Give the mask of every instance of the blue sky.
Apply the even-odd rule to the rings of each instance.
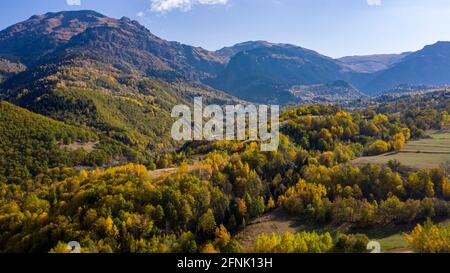
[[[444,0],[14,0],[0,2],[0,29],[28,18],[32,15],[45,13],[49,11],[92,9],[115,18],[126,16],[139,21],[157,35],[165,39],[172,40],[213,50],[240,42],[251,40],[264,40],[294,44],[315,50],[330,57],[380,53],[397,53],[421,49],[424,45],[434,43],[441,40],[450,41],[450,0]]]

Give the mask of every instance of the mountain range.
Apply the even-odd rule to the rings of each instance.
[[[402,60],[411,53],[409,52],[398,54],[381,54],[361,56],[348,56],[337,59],[341,62],[351,70],[358,72],[365,73],[373,73],[384,70],[388,69]]]
[[[223,104],[240,101],[235,98],[201,83],[203,79],[213,77],[224,64],[224,60],[209,51],[159,39],[138,23],[127,18],[113,19],[92,11],[50,13],[32,17],[28,20],[10,27],[0,32],[0,98],[33,112],[71,126],[82,128],[88,127],[102,136],[127,146],[133,152],[127,152],[126,156],[137,157],[147,157],[146,152],[166,149],[171,143],[169,136],[172,119],[171,110],[175,104],[191,104],[193,96],[202,95],[206,102]]]
[[[340,80],[344,74],[341,72],[342,68],[336,61],[311,50],[292,45],[284,44],[256,43],[254,49],[247,51],[237,51],[242,48],[239,44],[234,51],[237,52],[230,60],[224,71],[220,73],[217,77],[211,80],[210,84],[217,89],[224,90],[235,96],[251,101],[276,103],[283,104],[294,100],[293,94],[289,92],[289,88],[295,85],[305,85],[325,83]]]
[[[335,59],[320,54],[314,51],[292,45],[282,44],[274,44],[260,41],[243,43],[217,51],[222,56],[230,59],[226,68],[215,78],[210,80],[210,84],[218,89],[225,90],[231,94],[248,100],[284,103],[292,100],[291,88],[296,85],[328,85],[336,81],[346,81],[366,95],[374,95],[388,91],[402,85],[416,85],[445,86],[450,84],[450,42],[439,42],[429,45],[418,51],[398,54],[385,54],[362,56],[351,56]]]
[[[337,59],[330,58],[312,50],[289,44],[277,44],[264,41],[250,41],[212,51],[162,39],[156,36],[138,22],[125,17],[118,19],[110,18],[94,11],[70,11],[35,15],[0,32],[0,97],[33,111],[61,119],[71,114],[64,113],[69,107],[65,105],[59,108],[54,105],[55,101],[67,103],[67,90],[79,90],[69,95],[71,103],[86,92],[95,92],[94,100],[106,95],[111,101],[121,97],[130,97],[140,103],[163,103],[169,101],[168,105],[191,98],[195,94],[201,93],[212,101],[222,102],[244,100],[252,102],[285,104],[304,100],[298,90],[307,90],[309,98],[331,98],[337,94],[349,100],[356,99],[363,95],[375,95],[395,88],[400,85],[424,85],[441,86],[450,84],[450,42],[440,42],[425,47],[420,51],[395,54],[344,57]],[[338,94],[334,85],[336,81],[341,83]],[[80,113],[73,113],[72,119]]]

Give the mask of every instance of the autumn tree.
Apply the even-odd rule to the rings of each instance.
[[[211,209],[208,209],[207,212],[206,212],[200,217],[198,225],[198,229],[206,234],[213,234],[215,230],[216,226],[216,224],[213,212]]]
[[[408,242],[414,250],[415,252],[422,253],[446,253],[450,252],[450,228],[441,226],[434,225],[429,219],[424,225],[417,225],[414,229],[411,234],[406,234],[405,237]]]
[[[369,155],[379,155],[388,152],[390,147],[388,143],[382,140],[378,140],[368,146],[366,152]]]

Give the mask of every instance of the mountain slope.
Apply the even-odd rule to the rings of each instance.
[[[396,54],[381,54],[361,56],[348,56],[337,59],[345,65],[345,66],[354,71],[362,73],[373,73],[387,69],[399,62],[403,59],[410,54],[409,51],[408,53]]]
[[[293,46],[280,44],[273,44],[263,41],[244,43],[222,49],[215,52],[225,58],[231,58],[227,67],[217,78],[210,82],[214,87],[224,90],[235,96],[249,100],[261,102],[271,102],[284,103],[296,100],[286,93],[288,89],[299,94],[309,88],[307,93],[318,86],[322,87],[336,81],[346,81],[362,92],[371,95],[395,89],[399,85],[422,86],[441,86],[450,84],[450,42],[439,42],[416,52],[408,52],[400,54],[386,54],[362,56],[349,56],[335,60],[319,54],[308,54],[308,50]],[[333,89],[322,90],[329,94]],[[311,88],[305,87],[311,84]]]
[[[215,79],[211,81],[212,85],[217,88],[228,92],[233,95],[243,99],[260,102],[273,102],[281,104],[296,100],[289,91],[289,88],[294,85],[303,85],[322,84],[339,80],[343,78],[341,71],[342,67],[338,62],[328,57],[321,55],[314,51],[290,45],[279,44],[277,45],[269,44],[271,45],[251,50],[241,52],[232,57],[226,69]]]
[[[23,64],[6,59],[2,58],[0,58],[0,83],[7,79],[8,78],[18,73],[22,72],[26,70],[26,68]]]
[[[191,104],[191,98],[197,95],[202,95],[206,101],[222,103],[235,101],[233,99],[200,85],[193,87],[182,82],[171,84],[143,75],[131,65],[125,63],[129,69],[117,68],[113,62],[105,63],[90,59],[85,56],[81,58],[77,57],[71,58],[67,56],[26,71],[10,78],[1,85],[2,91],[0,96],[16,104],[38,113],[70,124],[88,126],[94,128],[127,145],[142,152],[148,149],[152,150],[158,144],[171,144],[169,134],[172,121],[170,114],[172,107],[177,104]]]
[[[351,101],[363,98],[365,96],[361,92],[351,85],[344,81],[336,81],[336,82],[325,84],[307,85],[299,86],[295,86],[291,87],[290,91],[298,98],[303,102],[314,103],[330,103]]]
[[[32,64],[47,54],[52,52],[60,46],[68,42],[72,37],[81,33],[90,27],[105,25],[112,25],[116,24],[115,20],[93,11],[78,11],[74,12],[67,12],[49,13],[42,15],[36,15],[23,22],[18,23],[0,32],[0,56],[5,56],[11,58],[15,58],[27,65]]]
[[[170,115],[172,107],[177,104],[191,104],[193,96],[202,95],[207,102],[222,103],[236,102],[234,98],[194,81],[198,78],[207,77],[209,69],[219,62],[211,64],[208,60],[215,57],[203,50],[159,39],[138,23],[125,18],[119,20],[108,18],[89,12],[62,12],[43,16],[45,18],[58,18],[58,22],[73,18],[86,24],[83,30],[79,30],[78,23],[73,31],[69,25],[64,31],[73,34],[70,39],[59,39],[59,33],[51,29],[43,34],[42,40],[61,42],[54,48],[54,42],[49,42],[47,47],[43,46],[39,54],[29,53],[33,58],[15,52],[15,57],[22,61],[29,63],[27,70],[11,76],[0,85],[0,97],[32,111],[75,126],[87,126],[104,135],[122,143],[142,155],[148,156],[159,151],[155,147],[170,147],[174,144],[169,135],[172,119]],[[23,29],[21,34],[18,26],[14,26],[1,33],[3,38],[8,33],[15,33],[11,37],[27,37],[29,30]],[[9,43],[9,39],[3,39],[0,46]],[[56,20],[42,19],[45,27],[48,21]],[[37,16],[31,21],[39,20],[42,16]],[[29,21],[20,24],[28,25]],[[34,34],[39,36],[39,31]]]
[[[79,165],[90,166],[101,166],[126,156],[129,161],[134,159],[128,156],[134,152],[121,144],[86,127],[72,126],[29,111],[4,101],[0,100],[0,178],[4,177],[10,182],[19,183],[40,173],[46,173],[47,169],[62,166],[70,167]]]
[[[271,47],[276,45],[276,44],[265,41],[246,41],[248,42],[239,43],[229,47],[225,47],[221,49],[216,51],[215,54],[223,58],[228,62],[233,57],[237,54],[244,51],[249,51],[255,49],[266,47]]]
[[[438,42],[438,43],[424,47],[424,49],[418,51],[410,54],[401,61],[392,67],[379,73],[375,78],[366,85],[365,90],[366,90],[373,94],[392,89],[398,85],[402,84],[423,85],[421,84],[430,85],[441,86],[450,84],[450,42]]]
[[[224,60],[212,53],[201,48],[193,47],[174,42],[169,42],[157,37],[140,24],[125,17],[119,20],[110,18],[93,11],[68,11],[34,16],[27,20],[12,26],[0,32],[0,57],[16,58],[28,66],[34,64],[44,57],[63,47],[84,46],[100,46],[100,49],[117,49],[118,45],[122,46],[121,50],[110,53],[122,54],[121,57],[130,57],[142,65],[148,61],[151,62],[142,68],[144,69],[156,65],[151,72],[162,70],[164,72],[168,70],[188,78],[197,80],[214,75],[225,66]],[[116,43],[111,46],[107,43]],[[144,57],[143,61],[137,58]]]

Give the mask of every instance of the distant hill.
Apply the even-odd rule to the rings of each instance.
[[[265,41],[246,41],[248,42],[239,43],[229,47],[225,47],[221,49],[216,51],[215,53],[223,58],[228,62],[232,57],[239,53],[243,51],[248,51],[259,48],[270,47],[278,45],[276,44]]]
[[[429,90],[433,89],[437,89],[438,87],[435,86],[422,84],[422,85],[401,84],[400,84],[389,90],[385,91],[382,93],[380,94],[394,94],[411,93],[420,92]]]
[[[247,42],[224,48],[216,52],[224,58],[230,58],[228,66],[215,80],[208,82],[215,87],[226,91],[241,98],[261,102],[274,102],[283,103],[294,100],[286,92],[294,86],[303,86],[312,85],[311,88],[335,81],[345,81],[351,84],[356,89],[368,95],[372,95],[392,90],[399,86],[422,86],[445,86],[450,84],[450,42],[439,42],[416,52],[407,52],[400,54],[384,54],[361,56],[349,56],[334,60],[313,51],[291,45],[279,44],[274,44],[264,41]]]
[[[379,93],[391,89],[400,84],[445,86],[450,84],[450,42],[438,42],[438,43],[424,47],[423,49],[410,54],[389,69],[379,72],[374,79],[370,81],[365,85],[364,89],[371,94]]]
[[[424,100],[426,99],[430,100],[434,100],[438,102],[443,101],[442,104],[444,106],[448,106],[450,97],[450,89],[446,88],[434,88],[430,89],[413,90],[409,91],[402,89],[398,92],[392,91],[383,93],[372,98],[372,101],[375,101],[379,103],[396,102],[407,99],[415,99],[419,98]]]
[[[25,66],[19,62],[17,62],[2,58],[0,58],[0,83],[13,75],[26,70]]]
[[[348,56],[337,59],[346,65],[345,66],[354,71],[364,73],[373,73],[387,69],[399,62],[411,53],[408,52],[407,53],[397,54],[379,54],[375,55],[355,56]]]
[[[209,82],[215,87],[243,99],[257,102],[286,103],[296,99],[289,91],[290,87],[297,85],[309,85],[326,83],[342,79],[341,71],[343,67],[336,61],[311,50],[291,45],[281,44],[265,44],[264,46],[247,51],[240,52],[233,56],[225,70],[215,79]]]
[[[291,87],[290,91],[298,98],[303,102],[314,103],[322,103],[343,102],[357,100],[366,96],[356,89],[356,88],[344,81],[336,81],[336,82],[325,84],[307,85],[299,86],[295,86]]]

